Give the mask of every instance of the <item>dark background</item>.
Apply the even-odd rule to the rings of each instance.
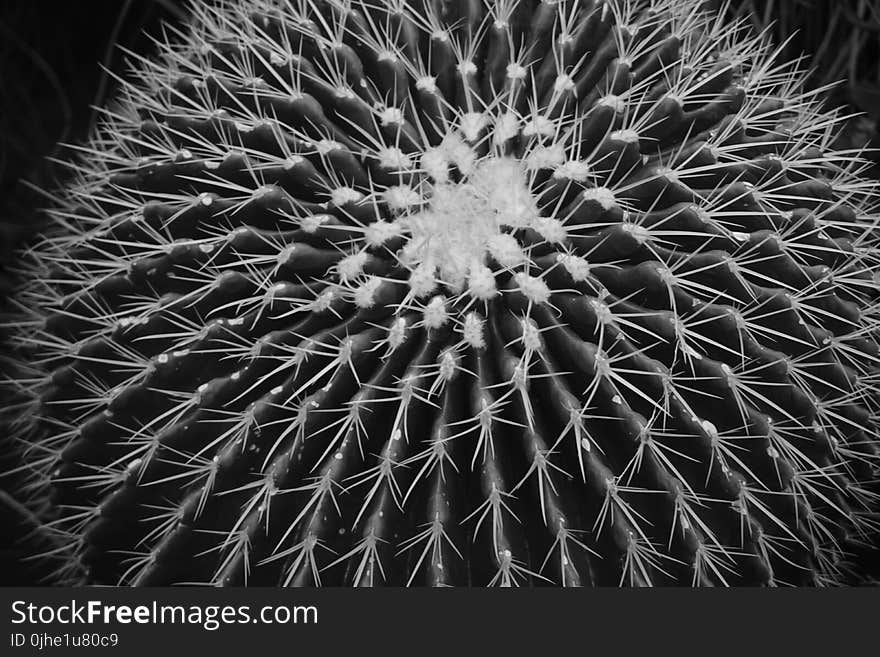
[[[103,71],[102,67],[117,73],[124,72],[124,53],[113,44],[141,53],[151,52],[152,44],[148,34],[160,35],[161,21],[183,16],[181,0],[0,0],[0,264],[7,261],[10,246],[33,224],[33,211],[41,201],[40,196],[19,181],[23,179],[39,186],[49,186],[56,171],[46,158],[64,156],[64,149],[58,144],[79,142],[85,138],[95,118],[91,105],[100,105],[114,92],[114,79]]]
[[[153,50],[149,34],[160,35],[162,21],[173,21],[184,17],[184,0],[0,0],[0,303],[10,284],[7,268],[16,245],[40,225],[38,208],[46,201],[31,185],[49,190],[63,179],[63,172],[50,159],[65,157],[64,143],[82,142],[96,118],[92,106],[101,104],[114,93],[115,80],[101,68],[124,74],[125,55],[115,44],[145,55]],[[785,47],[784,55],[793,59],[803,52],[815,55],[810,83],[814,88],[838,80],[844,81],[831,92],[831,102],[864,114],[849,125],[842,138],[844,147],[879,146],[876,128],[880,113],[880,0],[735,0],[729,9],[759,28],[772,24],[768,32],[779,43],[796,34]],[[43,575],[38,564],[27,562],[20,538],[29,530],[25,517],[15,506],[12,479],[0,476],[0,586],[33,584]],[[0,437],[0,474],[16,467],[15,455],[4,435]],[[864,560],[877,577],[880,572],[878,554],[865,552]]]

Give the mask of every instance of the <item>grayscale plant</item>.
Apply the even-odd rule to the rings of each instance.
[[[76,179],[54,198],[48,229],[21,255],[11,341],[18,372],[6,385],[17,397],[4,416],[21,452],[21,495],[55,545],[45,553],[60,583],[279,585],[820,585],[857,582],[861,574],[849,551],[877,536],[880,392],[880,214],[860,152],[835,150],[833,140],[845,117],[821,109],[823,91],[805,91],[804,74],[745,26],[704,10],[701,0],[224,0],[194,5],[188,26],[167,28],[156,59],[139,58],[70,170]]]

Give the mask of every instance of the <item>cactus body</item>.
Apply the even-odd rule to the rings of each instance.
[[[78,178],[52,212],[52,226],[24,256],[14,343],[19,401],[9,422],[24,457],[23,495],[55,539],[60,581],[138,584],[188,583],[298,585],[634,585],[827,584],[853,581],[860,573],[846,558],[852,545],[875,535],[879,394],[877,188],[860,177],[860,159],[831,145],[838,121],[762,41],[683,0],[503,1],[230,0],[194,9],[193,27],[166,44],[157,61],[143,61],[74,168]]]

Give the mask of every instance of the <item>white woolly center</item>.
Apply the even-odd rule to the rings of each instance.
[[[412,284],[419,288],[417,292],[426,294],[433,289],[432,282],[442,283],[457,291],[467,288],[471,294],[486,300],[497,293],[491,272],[486,265],[488,254],[504,267],[522,263],[526,257],[517,241],[506,232],[510,229],[531,227],[558,240],[562,226],[547,226],[548,219],[540,217],[536,202],[529,188],[524,164],[513,158],[490,158],[478,160],[467,175],[459,182],[452,182],[447,174],[451,166],[458,166],[460,160],[470,161],[460,152],[462,144],[458,143],[449,148],[441,148],[431,154],[428,171],[433,180],[428,200],[422,210],[398,217],[395,221],[403,227],[409,238],[400,255],[401,261],[413,271]]]

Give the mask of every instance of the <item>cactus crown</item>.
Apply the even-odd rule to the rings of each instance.
[[[408,584],[830,584],[859,577],[848,550],[876,533],[880,371],[876,186],[862,178],[859,154],[833,149],[840,121],[762,39],[701,10],[699,0],[464,0],[226,0],[196,5],[187,30],[170,29],[157,60],[141,60],[72,170],[77,178],[50,212],[52,225],[22,258],[13,342],[18,402],[6,415],[23,457],[23,497],[45,524],[60,581],[117,583]]]

